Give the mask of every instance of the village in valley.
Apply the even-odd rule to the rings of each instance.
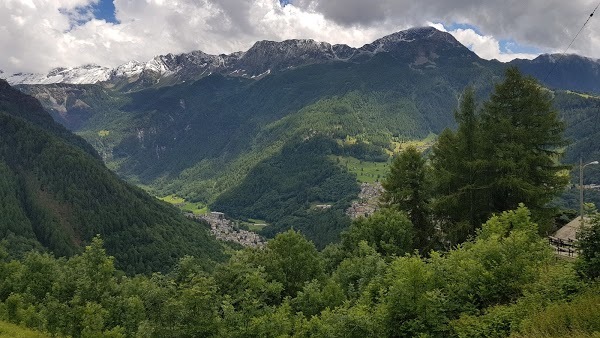
[[[224,213],[216,211],[210,211],[206,210],[202,213],[196,213],[188,210],[183,210],[186,217],[207,222],[210,226],[210,232],[219,240],[235,243],[245,247],[263,247],[267,240],[261,236],[256,232],[251,230],[240,221],[227,218]],[[367,183],[363,182],[360,186],[361,190],[357,199],[353,201],[345,213],[352,219],[363,217],[368,217],[378,210],[380,197],[383,192],[383,188],[380,182]],[[174,205],[180,207],[187,205],[183,200],[175,197],[171,197],[165,200],[175,200]],[[315,206],[316,209],[325,210],[331,208],[331,204],[320,204]],[[252,224],[261,228],[268,224]]]

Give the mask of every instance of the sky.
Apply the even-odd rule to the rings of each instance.
[[[599,0],[397,0],[0,0],[0,68],[7,73],[24,72],[46,72],[55,67],[70,67],[91,64],[113,67],[131,60],[146,61],[156,55],[200,50],[213,54],[228,53],[249,49],[255,41],[307,38],[333,43],[344,43],[354,47],[359,47],[385,35],[415,26],[432,26],[450,33],[482,58],[508,61],[517,58],[533,58],[541,53],[563,52],[597,4]],[[568,52],[600,59],[600,9],[579,36]]]

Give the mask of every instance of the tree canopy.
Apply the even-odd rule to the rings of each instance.
[[[560,164],[561,150],[567,143],[563,135],[564,124],[552,106],[552,95],[532,78],[524,76],[515,68],[508,68],[504,80],[496,85],[492,94],[477,113],[473,90],[465,90],[459,109],[455,114],[458,124],[458,131],[444,130],[433,150],[432,163],[436,185],[436,212],[446,226],[446,231],[454,242],[459,242],[474,233],[474,229],[492,214],[516,208],[521,203],[525,203],[531,210],[535,218],[545,225],[540,231],[546,232],[553,209],[548,206],[549,202],[561,192],[569,181],[565,171],[568,167]]]

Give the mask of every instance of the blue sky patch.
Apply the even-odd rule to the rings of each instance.
[[[461,23],[453,23],[450,25],[445,25],[444,23],[444,27],[449,31],[451,31],[459,29],[468,30],[466,29],[471,29],[480,35],[484,35],[483,34],[479,28],[475,26],[469,24]]]
[[[500,50],[503,53],[515,53],[536,54],[540,54],[544,53],[544,50],[533,46],[522,45],[511,39],[505,40],[499,40]]]
[[[115,16],[115,8],[113,0],[100,0],[98,4],[92,7],[93,12],[97,20],[98,19],[103,19],[108,22],[114,23],[118,23],[118,22]]]
[[[499,39],[498,41],[501,54],[513,54],[517,53],[530,54],[540,54],[544,53],[544,50],[533,46],[524,45],[519,43],[512,39]],[[484,36],[485,34],[481,31],[479,27],[472,25],[464,23],[451,23],[453,24],[443,26],[449,31],[453,31],[459,29],[465,30],[470,29],[477,33],[479,35]]]

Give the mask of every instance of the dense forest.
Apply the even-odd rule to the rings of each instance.
[[[213,74],[197,81],[127,93],[102,88],[98,85],[75,86],[61,85],[19,87],[24,91],[43,98],[56,97],[67,110],[66,115],[45,98],[45,106],[53,112],[53,116],[101,150],[109,166],[128,180],[148,186],[158,195],[164,196],[175,193],[189,201],[211,203],[223,192],[238,186],[256,165],[280,153],[283,147],[316,133],[338,140],[350,136],[382,149],[389,148],[391,138],[420,139],[439,132],[452,123],[452,110],[462,89],[470,83],[482,87],[501,77],[502,65],[483,61],[488,67],[484,69],[468,60],[453,57],[454,50],[439,50],[439,67],[414,66],[407,63],[407,56],[383,53],[368,61],[356,63],[336,62],[306,66],[275,73],[259,80],[252,80]],[[462,46],[460,52],[472,53]]]
[[[0,215],[0,235],[6,242],[6,248],[12,257],[20,257],[31,249],[47,250],[58,256],[70,256],[80,252],[96,234],[102,235],[108,252],[117,258],[119,268],[130,273],[166,271],[183,255],[192,254],[209,262],[224,259],[223,248],[208,233],[207,224],[194,222],[183,217],[177,209],[158,201],[138,188],[128,185],[107,169],[97,155],[85,141],[71,134],[62,127],[54,123],[38,104],[28,106],[22,103],[36,101],[9,87],[4,81],[0,93]],[[21,107],[15,110],[10,107]]]
[[[99,238],[94,239],[84,252],[69,259],[56,259],[47,254],[32,252],[19,261],[8,260],[5,253],[0,254],[0,319],[53,334],[77,337],[456,337],[591,337],[600,330],[600,287],[593,279],[598,273],[598,235],[600,231],[600,218],[594,220],[593,234],[582,239],[583,253],[575,264],[556,257],[530,217],[528,209],[520,207],[493,217],[482,226],[475,237],[446,252],[432,251],[426,257],[413,254],[410,236],[412,226],[405,213],[391,210],[351,226],[340,244],[331,245],[320,252],[298,232],[290,231],[278,235],[263,249],[243,249],[210,272],[205,272],[202,263],[191,257],[183,258],[168,274],[128,277],[114,268],[114,259],[106,254]]]

